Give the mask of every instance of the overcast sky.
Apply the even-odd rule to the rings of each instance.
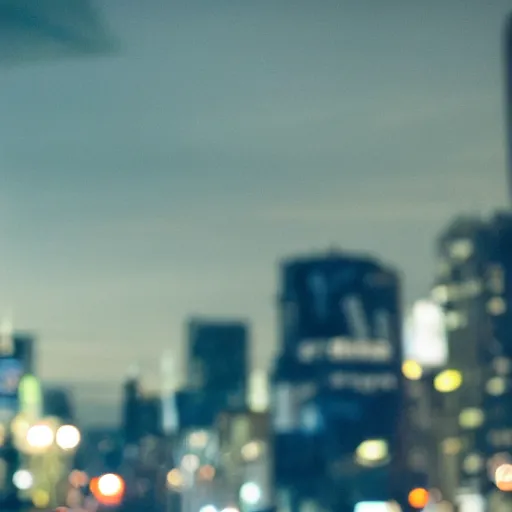
[[[98,386],[84,384],[81,400],[109,402],[130,363],[140,361],[153,387],[162,349],[173,348],[180,359],[184,319],[191,313],[251,319],[256,365],[265,367],[276,345],[275,322],[276,262],[283,256],[323,249],[334,244],[345,249],[375,253],[404,272],[407,302],[426,294],[434,273],[434,239],[452,217],[461,212],[487,212],[506,204],[502,85],[501,31],[509,0],[459,0],[427,2],[389,1],[167,1],[103,0],[105,18],[121,43],[120,55],[89,60],[43,62],[4,71],[0,74],[0,309],[14,308],[16,327],[35,330],[40,338],[40,372],[45,379],[78,383],[110,382],[107,392],[98,393]]]

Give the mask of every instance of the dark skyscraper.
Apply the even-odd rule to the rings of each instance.
[[[196,319],[192,319],[189,324],[188,331],[188,383],[191,388],[200,389],[208,393],[220,393],[226,396],[228,405],[238,408],[245,406],[246,399],[249,362],[249,350],[248,329],[246,324],[242,322],[227,322]]]
[[[73,408],[72,399],[70,394],[65,388],[45,388],[43,391],[43,408],[45,416],[50,416],[59,418],[63,423],[71,423],[75,421],[75,416]]]
[[[407,483],[396,478],[402,461],[401,434],[403,401],[401,339],[400,282],[397,273],[373,259],[342,253],[335,253],[316,257],[287,260],[282,267],[280,304],[281,308],[281,347],[274,378],[273,414],[276,433],[276,474],[279,486],[300,500],[314,500],[327,509],[352,510],[358,501],[400,500]]]
[[[140,422],[141,406],[141,393],[138,372],[134,367],[124,385],[123,402],[123,417],[122,426],[124,438],[124,442],[128,445],[137,445],[141,436]]]
[[[507,19],[505,30],[505,42],[504,46],[505,64],[505,86],[506,130],[506,141],[509,188],[509,195],[512,200],[512,14],[510,14]]]

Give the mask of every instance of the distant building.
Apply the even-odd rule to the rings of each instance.
[[[142,435],[141,426],[141,408],[142,398],[138,374],[134,371],[128,377],[124,384],[123,396],[122,429],[125,445],[132,446],[138,445]]]
[[[187,370],[188,387],[199,390],[218,398],[229,407],[235,409],[245,408],[247,404],[249,361],[249,333],[247,325],[243,322],[217,321],[206,319],[192,319],[188,325]]]
[[[43,388],[43,412],[44,416],[50,416],[58,418],[63,423],[74,423],[76,420],[71,393],[65,388],[58,388],[55,387],[51,388]]]

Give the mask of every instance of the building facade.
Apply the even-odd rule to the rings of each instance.
[[[281,270],[280,310],[281,346],[273,377],[273,414],[275,434],[275,465],[282,506],[295,510],[304,502],[316,503],[317,508],[331,510],[351,510],[360,501],[382,501],[402,499],[407,485],[399,476],[405,462],[402,443],[403,419],[403,396],[400,291],[399,278],[393,270],[370,258],[335,253],[316,257],[292,259],[283,263]]]

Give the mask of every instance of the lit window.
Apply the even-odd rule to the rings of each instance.
[[[479,280],[475,279],[465,281],[462,286],[463,291],[463,295],[469,298],[471,298],[479,295],[482,291],[482,284]]]
[[[499,396],[505,393],[507,387],[505,378],[500,377],[493,377],[487,382],[486,386],[486,390],[489,395],[495,396]]]
[[[448,248],[451,258],[460,261],[464,261],[468,259],[473,253],[474,248],[472,240],[466,239],[459,239],[450,244],[449,248]]]
[[[455,330],[463,328],[467,326],[466,318],[461,312],[455,311],[448,311],[445,316],[445,325],[448,330]]]
[[[488,281],[487,283],[489,291],[497,295],[504,293],[504,275],[503,268],[499,265],[492,265],[488,270]]]
[[[448,287],[444,285],[439,285],[434,288],[431,293],[432,299],[436,302],[440,304],[444,304],[444,303],[448,302],[449,298]]]
[[[446,438],[442,443],[442,449],[444,454],[447,455],[455,455],[459,453],[462,447],[461,439],[457,438]]]
[[[469,408],[462,410],[459,416],[459,423],[462,428],[469,429],[475,429],[479,427],[483,424],[485,418],[484,414],[482,410],[477,408]]]
[[[448,369],[443,371],[436,376],[434,380],[434,385],[435,389],[439,392],[445,393],[449,393],[454,391],[458,389],[462,385],[463,379],[461,372],[452,369]]]
[[[506,304],[504,300],[500,297],[493,297],[488,301],[487,306],[487,310],[490,314],[495,316],[502,315],[506,310]]]
[[[316,358],[317,348],[315,342],[304,342],[299,345],[298,350],[298,357],[301,362],[307,362],[305,363],[312,362]]]
[[[482,457],[478,454],[469,454],[463,461],[463,470],[469,474],[474,474],[478,473],[484,469],[484,461]]]
[[[405,360],[402,365],[402,372],[405,378],[412,380],[419,380],[422,378],[423,372],[421,365],[415,361],[411,360]]]

